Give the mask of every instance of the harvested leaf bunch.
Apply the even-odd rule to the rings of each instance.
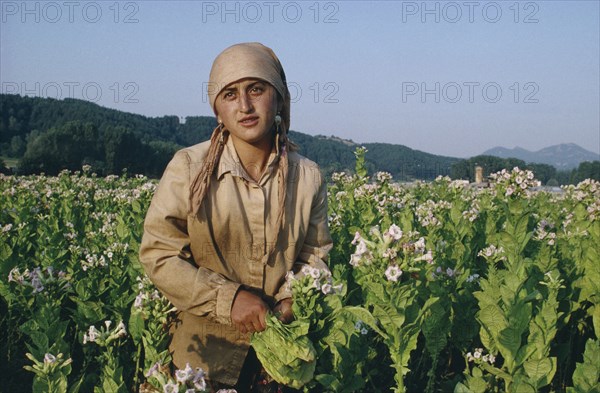
[[[251,343],[259,360],[269,375],[277,382],[293,388],[298,389],[313,379],[316,363],[316,351],[308,336],[309,323],[301,321],[294,321],[288,324],[284,324],[273,315],[269,315],[266,319],[267,328],[262,332],[252,334]]]

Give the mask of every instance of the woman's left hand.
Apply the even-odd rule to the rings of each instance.
[[[294,318],[292,307],[293,300],[291,298],[283,299],[276,304],[273,310],[274,314],[278,317],[278,319],[284,323],[290,323]]]

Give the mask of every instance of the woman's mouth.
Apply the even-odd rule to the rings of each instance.
[[[248,127],[253,126],[257,124],[259,119],[257,116],[248,116],[243,118],[238,122],[243,126]]]

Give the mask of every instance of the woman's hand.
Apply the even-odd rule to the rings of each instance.
[[[292,304],[293,302],[291,298],[286,298],[278,302],[274,308],[273,311],[280,321],[284,323],[288,323],[292,321],[294,317],[292,309]]]
[[[266,327],[265,317],[269,309],[268,305],[258,296],[250,292],[243,289],[241,289],[236,293],[231,310],[231,319],[234,325],[239,329],[241,333],[250,333],[263,331]]]

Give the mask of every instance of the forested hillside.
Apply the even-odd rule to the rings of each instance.
[[[149,117],[106,108],[88,101],[72,99],[59,100],[44,98],[2,94],[0,98],[0,173],[11,172],[5,167],[13,167],[13,173],[24,174],[44,173],[54,175],[64,169],[79,170],[85,164],[91,165],[94,171],[100,175],[119,174],[125,170],[131,174],[144,174],[151,177],[160,177],[167,163],[177,150],[209,139],[216,122],[215,117],[187,117],[183,123],[177,116]],[[411,149],[406,146],[380,143],[366,143],[366,166],[370,174],[380,170],[390,172],[396,180],[407,181],[418,179],[431,180],[440,175],[460,179],[474,180],[475,165],[483,166],[485,175],[504,169],[511,169],[516,166],[532,170],[543,184],[554,185],[576,183],[586,178],[600,180],[600,161],[582,162],[576,170],[558,171],[552,165],[529,163],[518,159],[481,156],[463,159],[435,155]],[[317,162],[327,176],[336,171],[352,171],[354,167],[354,152],[358,144],[332,136],[313,136],[290,130],[290,138],[300,147],[300,153]]]
[[[130,173],[141,173],[155,177],[160,176],[166,164],[176,150],[208,139],[216,123],[214,117],[187,117],[185,122],[181,122],[177,116],[166,116],[153,118],[106,108],[87,101],[72,99],[57,100],[53,99],[0,94],[0,156],[19,159],[17,173],[26,174],[43,172],[50,175],[58,173],[62,169],[79,170],[83,164],[91,165],[98,174],[121,173],[125,168]],[[368,149],[367,164],[370,171],[389,171],[397,180],[432,179],[439,175],[449,175],[451,164],[459,160],[454,158],[438,156],[413,150],[401,145],[383,144],[363,144]],[[357,145],[334,137],[312,136],[291,130],[290,137],[300,148],[300,153],[317,162],[328,176],[334,171],[351,170],[354,166],[354,151]]]

